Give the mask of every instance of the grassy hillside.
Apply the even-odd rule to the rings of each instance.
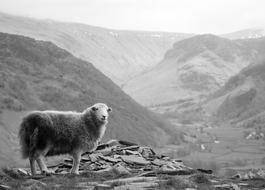
[[[241,122],[241,125],[244,125],[244,121],[248,122],[247,126],[255,125],[255,119],[260,122],[260,116],[263,115],[264,110],[265,106],[265,89],[265,61],[263,60],[262,62],[254,63],[249,66],[241,71],[240,73],[229,79],[225,86],[215,93],[210,99],[206,105],[206,110],[211,114],[216,116],[218,120],[229,120],[235,122]]]
[[[70,52],[76,56],[92,63],[102,72],[113,80],[116,84],[121,85],[131,78],[135,76],[158,63],[162,59],[165,52],[171,47],[174,42],[191,36],[190,34],[176,33],[153,32],[131,31],[124,31],[108,29],[81,24],[73,23],[65,23],[48,20],[38,20],[27,18],[14,16],[0,13],[0,32],[22,35],[38,39],[52,42],[58,46]]]
[[[50,42],[39,41],[26,37],[15,35],[0,33],[0,97],[1,119],[0,127],[2,139],[0,139],[1,151],[5,152],[10,149],[8,144],[17,145],[17,141],[16,134],[21,117],[26,110],[38,109],[42,110],[46,109],[73,110],[81,111],[95,102],[105,102],[113,108],[113,112],[110,118],[109,126],[106,133],[106,138],[113,138],[124,139],[148,145],[162,145],[170,141],[171,137],[178,141],[178,134],[171,130],[171,125],[139,105],[127,95],[116,85],[95,68],[91,63],[76,58],[66,51],[56,46]],[[12,153],[4,156],[7,160],[12,157]]]

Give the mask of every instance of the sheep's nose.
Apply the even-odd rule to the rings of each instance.
[[[102,116],[102,119],[105,120],[106,118],[106,116]]]

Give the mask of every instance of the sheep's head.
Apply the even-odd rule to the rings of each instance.
[[[112,110],[112,108],[107,106],[106,104],[102,103],[96,103],[98,104],[94,104],[91,108],[92,113],[93,112],[97,119],[99,121],[103,123],[107,123],[109,114]]]

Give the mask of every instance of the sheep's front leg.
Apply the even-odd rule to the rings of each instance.
[[[72,155],[73,157],[73,165],[71,171],[71,173],[77,174],[78,176],[79,172],[79,166],[80,164],[82,151],[78,150],[80,151],[74,151]]]

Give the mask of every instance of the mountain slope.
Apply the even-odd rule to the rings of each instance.
[[[20,156],[12,157],[12,152],[11,145],[17,146],[17,139],[16,135],[21,116],[26,110],[45,109],[72,110],[81,111],[96,102],[105,102],[111,106],[113,110],[106,134],[106,138],[118,138],[150,145],[162,145],[168,142],[171,137],[178,139],[178,135],[175,135],[169,123],[166,122],[139,105],[122,91],[119,87],[101,73],[90,63],[76,58],[66,51],[49,42],[37,41],[27,37],[0,33],[0,106],[1,110],[0,119],[0,126],[1,134],[0,143],[1,151],[0,149],[1,160],[14,158],[18,159]],[[10,154],[6,155],[10,150]]]
[[[260,27],[258,28],[252,28],[238,31],[226,34],[221,35],[222,37],[230,39],[250,39],[264,37],[265,35],[265,27]]]
[[[159,64],[149,71],[138,77],[129,81],[126,85],[124,89],[126,92],[143,105],[152,106],[153,105],[161,106],[169,103],[174,104],[178,104],[180,100],[185,102],[187,99],[187,104],[194,104],[194,103],[204,99],[208,94],[213,92],[220,88],[230,77],[238,73],[239,71],[250,63],[257,53],[245,44],[212,35],[199,35],[175,43],[172,49],[168,50],[165,55],[163,60]]]
[[[48,20],[36,20],[22,17],[18,17],[0,13],[0,32],[23,35],[42,40],[54,42],[58,46],[69,51],[74,55],[78,57],[93,63],[95,67],[113,80],[116,84],[120,85],[124,83],[129,79],[147,69],[153,66],[161,60],[166,50],[170,48],[175,41],[181,40],[192,35],[187,34],[177,33],[149,32],[122,31],[107,29],[81,24],[56,22]]]
[[[256,62],[243,69],[240,73],[230,78],[226,84],[222,88],[212,95],[205,106],[205,110],[210,114],[215,116],[219,120],[230,120],[236,122],[247,120],[252,124],[253,124],[256,117],[263,113],[264,117],[265,99],[265,62],[264,56],[265,52],[265,38],[261,38],[250,41],[248,40],[241,41],[258,50],[259,50],[262,57]],[[252,123],[249,121],[254,121]]]

